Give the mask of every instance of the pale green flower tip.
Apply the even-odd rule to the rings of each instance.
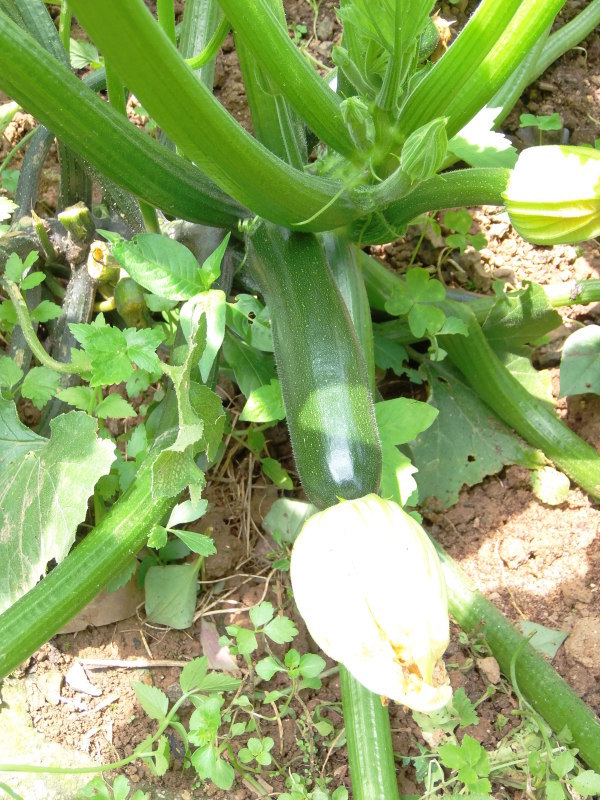
[[[600,153],[593,148],[570,146],[550,145],[530,148],[522,152],[513,171],[507,188],[503,196],[511,222],[519,234],[532,243],[545,245],[577,243],[600,235]]]
[[[291,577],[296,603],[312,636],[324,652],[341,663],[371,691],[425,713],[444,707],[452,696],[442,657],[450,639],[446,587],[435,549],[421,526],[395,503],[369,495],[357,500],[345,501],[310,518],[296,540],[291,561]]]

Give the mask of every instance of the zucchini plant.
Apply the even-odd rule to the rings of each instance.
[[[447,52],[431,60],[438,41],[431,0],[380,2],[340,0],[343,39],[333,53],[334,68],[325,79],[289,39],[282,0],[186,0],[182,23],[176,27],[173,0],[158,0],[156,20],[141,0],[61,0],[58,32],[42,0],[0,0],[0,88],[41,122],[20,170],[11,228],[0,239],[4,321],[11,330],[11,364],[3,361],[0,420],[7,444],[0,456],[3,546],[14,560],[14,541],[42,536],[28,510],[35,501],[50,509],[58,503],[47,485],[18,507],[22,470],[57,463],[66,451],[69,487],[86,463],[85,453],[104,453],[97,474],[89,470],[69,523],[59,522],[37,549],[28,575],[10,585],[0,620],[0,675],[7,675],[108,583],[132,568],[134,554],[146,543],[163,547],[167,534],[163,519],[187,489],[193,509],[201,509],[205,470],[218,458],[225,417],[214,389],[220,368],[232,375],[248,399],[242,418],[262,423],[286,417],[298,473],[308,498],[320,509],[378,493],[404,506],[414,494],[413,467],[396,445],[410,443],[436,416],[414,407],[404,430],[387,406],[375,403],[375,364],[417,363],[432,384],[442,363],[450,363],[488,406],[526,441],[518,453],[539,465],[552,462],[599,500],[600,456],[571,432],[507,370],[497,342],[531,343],[558,324],[551,305],[561,303],[534,288],[501,297],[460,303],[419,269],[400,280],[372,260],[360,247],[394,240],[422,213],[463,206],[506,203],[518,224],[538,242],[573,242],[600,233],[598,187],[568,182],[531,197],[518,192],[510,175],[516,159],[498,133],[488,129],[485,164],[477,156],[482,146],[464,128],[478,115],[499,125],[527,85],[553,60],[588,34],[600,22],[600,0],[594,0],[568,25],[548,35],[565,0],[482,0]],[[345,665],[341,679],[354,797],[393,800],[398,796],[387,710]],[[530,674],[540,663],[527,651],[527,681],[518,676],[523,692],[555,728],[568,723],[584,760],[599,770],[599,722],[554,674],[547,684],[563,701],[552,710]],[[483,619],[504,670],[517,663],[524,643],[506,621],[472,593],[444,555],[449,609],[467,630]],[[213,96],[214,56],[232,28],[256,135],[243,129]],[[158,382],[163,384],[142,428],[128,441],[128,460],[110,450],[93,426],[110,417],[128,417],[131,405],[102,390],[125,380],[130,399]],[[43,222],[33,212],[43,158],[53,136],[59,141],[61,192],[58,220]],[[76,17],[102,56],[103,67],[81,80],[68,67],[70,14]],[[44,408],[38,434],[19,426],[14,403],[20,393]],[[161,131],[156,140],[129,122],[123,112],[132,92]],[[95,526],[67,556],[92,495]],[[35,328],[59,316],[50,356],[40,343]],[[84,457],[73,455],[62,419],[68,417],[86,446]],[[105,209],[90,211],[92,185],[102,190]],[[578,287],[579,299],[598,300],[598,286]],[[370,306],[395,317],[372,327]],[[62,306],[33,295],[40,283]],[[228,303],[233,280],[249,291]],[[565,154],[585,162],[593,157],[582,149]],[[51,558],[61,562],[37,584]],[[195,542],[200,557],[211,553],[205,542]],[[65,401],[79,410],[59,414]],[[116,308],[122,322],[106,323]]]

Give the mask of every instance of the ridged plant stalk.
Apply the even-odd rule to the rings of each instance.
[[[445,115],[448,104],[457,96],[461,94],[473,71],[481,63],[498,40],[521,4],[521,0],[512,0],[499,4],[494,0],[483,0],[456,40],[443,56],[433,67],[407,99],[402,107],[396,133],[400,141],[404,141],[409,134],[435,117]]]
[[[342,226],[363,216],[365,220],[356,224],[365,241],[389,241],[390,233],[424,210],[441,207],[436,194],[448,195],[448,204],[497,203],[505,183],[500,171],[466,170],[465,175],[424,182],[403,199],[394,198],[393,185],[352,186],[294,169],[249,136],[222,108],[190,70],[139,0],[124,5],[114,0],[100,0],[92,5],[75,0],[74,8],[85,23],[91,16],[91,32],[96,35],[124,84],[137,95],[185,155],[193,157],[211,179],[270,220],[304,230],[322,231]],[[193,165],[160,146],[121,118],[90,92],[68,70],[52,59],[5,14],[0,13],[0,85],[82,156],[124,188],[167,213],[193,221],[235,229],[239,219],[249,214]],[[154,53],[149,63],[147,53]]]
[[[494,127],[497,129],[510,112],[526,87],[536,80],[559,58],[569,50],[575,47],[593,31],[600,23],[600,0],[593,0],[573,18],[550,36],[550,29],[542,36],[505,83],[487,105],[492,108],[501,109],[494,119]]]
[[[530,444],[539,449],[558,467],[596,500],[600,502],[600,453],[567,427],[545,403],[532,395],[510,372],[497,356],[482,329],[478,317],[483,321],[489,319],[496,304],[495,299],[480,298],[465,302],[446,301],[440,305],[449,316],[458,316],[466,325],[469,335],[441,336],[440,342],[451,359],[484,402],[495,412],[498,417]],[[365,255],[361,262],[370,299],[374,306],[383,309],[399,278]],[[548,303],[555,307],[575,302],[592,302],[600,295],[600,281],[590,281],[570,287],[549,288],[547,293]],[[548,330],[552,330],[558,323],[551,318],[546,302],[529,308],[529,317],[516,318],[522,329],[532,321],[537,324],[544,315],[548,318]],[[516,328],[514,319],[507,319],[504,323],[499,312],[490,330],[498,341],[508,336],[510,330]],[[403,338],[403,326],[399,325],[394,341],[405,344],[410,342],[410,332]]]
[[[438,551],[448,592],[450,614],[465,632],[482,634],[487,642],[503,673],[514,680],[515,689],[552,728],[558,734],[567,727],[572,736],[573,745],[590,768],[600,772],[600,721],[591,709],[581,700],[544,657],[539,654],[524,637],[489,600],[473,588],[471,582],[464,572],[441,547],[434,542]]]
[[[133,484],[115,504],[107,515],[66,558],[39,583],[0,616],[0,679],[7,675],[54,635],[105,587],[108,582],[123,570],[123,565],[143,547],[153,526],[159,524],[175,503],[176,498],[154,498],[151,489],[151,471],[147,465],[140,469]]]
[[[203,53],[218,30],[223,19],[223,13],[217,0],[186,0],[180,34],[179,51],[184,58],[191,59]],[[212,91],[214,81],[215,61],[213,55],[201,66],[194,69],[195,75],[208,89]]]
[[[549,28],[539,38],[535,45],[511,74],[509,78],[493,97],[488,101],[487,106],[498,111],[494,119],[494,128],[498,128],[510,113],[521,96],[524,90],[530,83],[530,76],[541,56],[547,43],[550,30]]]
[[[365,251],[360,251],[360,264],[370,305],[373,310],[384,312],[386,303],[390,300],[394,292],[394,287],[400,283],[400,278],[376,259],[371,257]],[[586,304],[600,302],[600,278],[541,286],[548,303],[553,308],[569,306],[576,304]],[[499,304],[496,297],[479,295],[472,292],[458,290],[462,300],[468,302],[481,323],[489,316],[493,308]],[[544,310],[533,305],[529,310],[533,318],[537,318]],[[517,322],[522,327],[526,322],[525,316]],[[406,341],[414,341],[414,338]]]
[[[18,26],[4,13],[0,11],[0,86],[62,140],[108,177],[130,192],[169,214],[205,224],[235,228],[239,219],[247,214],[241,206],[222,192],[195,166],[166,149],[132,125],[120,114],[105,103],[69,70],[48,54],[44,48]]]
[[[575,47],[593,31],[600,23],[600,0],[591,0],[570,22],[560,28],[550,36],[538,60],[528,76],[530,84],[543,74],[550,65],[554,63],[557,59],[569,50]]]
[[[63,47],[68,55],[70,51],[70,35],[71,31],[72,15],[68,5],[68,0],[61,0],[61,7],[59,19],[59,34]]]
[[[276,13],[268,0],[220,0],[220,4],[236,33],[242,37],[256,60],[264,69],[277,88],[319,138],[336,151],[352,160],[356,157],[356,148],[343,122],[340,107],[341,100],[320,77],[291,41],[287,29],[282,27]]]
[[[34,0],[11,0],[13,11],[19,19],[19,24],[62,65],[70,70],[69,50],[71,19],[71,12],[66,0],[61,0],[58,32],[45,6]],[[78,155],[61,141],[58,141],[58,150],[60,173],[60,180],[58,204],[61,209],[82,201],[89,205],[91,201],[91,185]]]
[[[241,34],[236,34],[236,46],[255,135],[269,150],[296,169],[303,170],[308,158],[305,132],[303,122],[256,59],[253,51]],[[285,12],[281,0],[266,0],[268,7],[277,18],[280,28],[287,33]]]
[[[174,5],[174,0],[157,0],[157,12],[158,22],[161,28],[170,42],[174,47],[176,44],[175,14]]]
[[[545,403],[532,395],[509,371],[501,362],[487,340],[475,315],[466,304],[447,302],[441,306],[450,314],[458,316],[467,326],[468,336],[454,335],[440,337],[440,343],[474,390],[505,424],[512,428],[530,444],[539,449],[561,470],[573,480],[595,500],[600,502],[600,453],[567,427]]]
[[[527,55],[550,26],[566,0],[524,0],[500,38],[476,70],[472,71],[462,93],[454,97],[445,110],[448,121],[447,131],[449,136],[455,135],[495,93],[509,78],[515,67],[515,62],[520,62]]]
[[[350,227],[350,238],[362,244],[382,244],[390,242],[404,234],[407,225],[420,215],[429,211],[455,207],[452,198],[461,197],[460,204],[466,206],[487,205],[503,205],[502,194],[506,188],[511,171],[503,168],[472,168],[453,171],[436,176],[424,181],[401,199],[390,203],[383,212],[377,212],[375,208],[370,216],[352,223]]]
[[[165,132],[188,158],[193,159],[203,171],[225,191],[244,205],[251,207],[255,213],[288,226],[302,221],[320,213],[324,225],[337,228],[349,217],[360,215],[340,184],[329,179],[306,175],[283,162],[242,128],[203,84],[199,82],[158,26],[142,0],[130,0],[126,5],[118,0],[97,0],[92,4],[82,0],[76,0],[71,4],[79,20],[102,51],[112,62],[124,82],[136,95]]]

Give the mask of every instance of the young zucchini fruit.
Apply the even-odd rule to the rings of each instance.
[[[354,328],[328,266],[322,246],[314,235],[285,231],[267,223],[262,223],[248,235],[248,261],[250,270],[261,290],[271,314],[275,355],[295,460],[303,487],[311,502],[321,509],[336,504],[339,498],[354,499],[378,491],[381,468],[381,451],[366,366]]]

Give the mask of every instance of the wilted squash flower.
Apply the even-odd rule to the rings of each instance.
[[[571,146],[550,145],[526,149],[520,155],[512,173],[504,198],[511,222],[521,236],[532,243],[545,245],[577,243],[600,235],[600,152],[592,148]]]
[[[445,584],[436,552],[421,526],[395,503],[372,494],[353,501],[345,501],[313,516],[306,522],[295,543],[291,560],[291,577],[295,600],[312,636],[323,651],[344,665],[352,675],[371,691],[426,713],[443,707],[451,699],[451,690],[442,657],[449,641],[449,624]]]

